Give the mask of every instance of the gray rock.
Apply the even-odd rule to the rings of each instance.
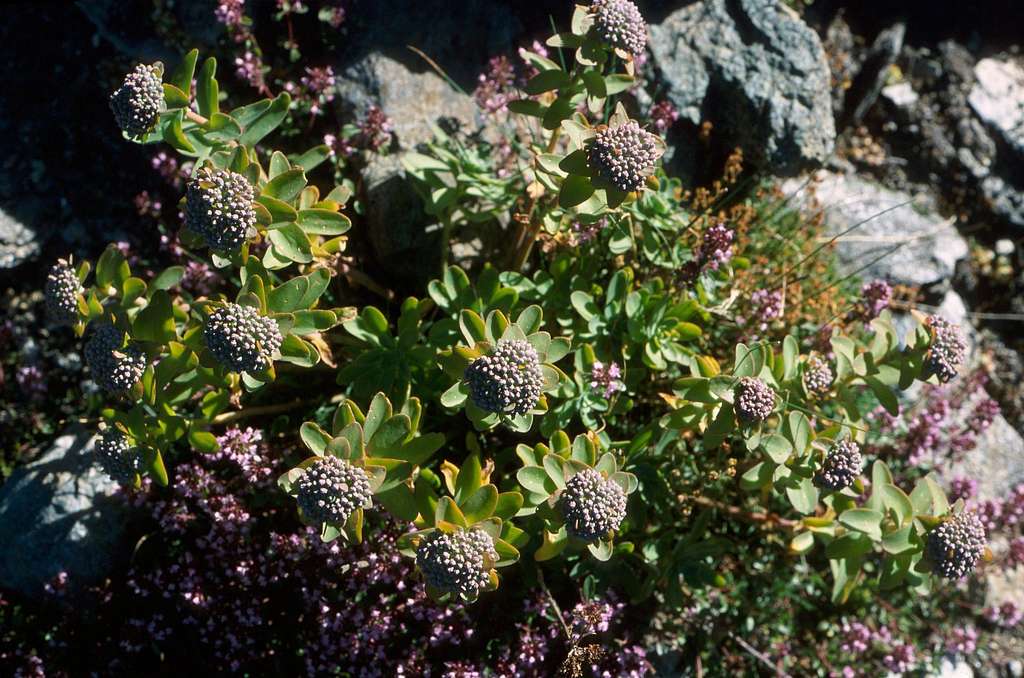
[[[650,46],[654,66],[660,71],[668,97],[684,117],[695,123],[709,119],[730,141],[742,146],[747,158],[782,175],[791,175],[805,167],[822,163],[831,154],[835,139],[830,90],[830,74],[823,48],[816,34],[796,14],[775,0],[706,0],[671,13],[659,24],[650,26]]]
[[[868,52],[860,71],[856,77],[847,98],[844,114],[850,124],[858,124],[870,108],[874,105],[888,78],[891,69],[902,48],[906,29],[905,23],[896,23],[880,32]]]
[[[13,269],[38,254],[41,248],[38,236],[35,230],[25,225],[2,209],[0,209],[0,269]]]
[[[968,97],[969,105],[979,117],[998,131],[1003,140],[1013,149],[1018,156],[1024,159],[1024,68],[1015,62],[986,58],[977,62],[974,69],[974,74],[977,80]]]
[[[975,479],[978,483],[977,500],[998,499],[1005,499],[1011,489],[1024,481],[1024,439],[1007,421],[1002,415],[997,415],[992,424],[979,439],[976,447],[941,474],[947,478],[962,476]],[[1020,594],[1024,596],[1024,588]],[[1020,601],[1024,605],[1024,598]]]
[[[1018,227],[1024,227],[1024,192],[1011,185],[1001,177],[992,175],[984,179],[981,184],[982,192],[993,212],[1011,224]]]
[[[912,85],[908,82],[903,82],[884,87],[881,91],[881,96],[892,105],[899,109],[909,109],[917,102],[919,98]]]
[[[36,460],[14,471],[0,490],[0,585],[28,595],[38,594],[45,584],[61,572],[67,572],[72,584],[81,584],[98,580],[111,571],[119,553],[127,515],[125,505],[110,495],[118,486],[93,464],[91,434],[78,429],[70,429],[54,441],[51,447]]]
[[[843,269],[850,272],[857,271],[863,279],[881,278],[893,283],[909,285],[929,285],[948,281],[953,275],[956,262],[968,254],[967,244],[950,222],[927,208],[916,203],[903,204],[913,200],[912,196],[891,190],[855,175],[819,171],[815,175],[814,195],[824,210],[829,232],[837,236],[836,251]],[[784,183],[783,190],[788,194],[796,193],[802,184],[800,180],[793,179]],[[804,191],[796,197],[798,201],[808,192]]]

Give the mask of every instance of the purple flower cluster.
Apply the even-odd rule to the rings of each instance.
[[[478,75],[478,83],[473,95],[478,106],[487,113],[493,114],[507,111],[508,103],[516,97],[515,87],[516,77],[514,66],[506,56],[502,55],[491,58],[488,63],[487,71]]]
[[[648,117],[652,125],[660,134],[664,135],[679,118],[679,112],[671,102],[666,99],[657,102],[653,104],[648,113]]]
[[[346,138],[330,134],[324,135],[324,142],[330,149],[331,154],[336,157],[348,157],[361,150],[377,153],[389,146],[392,142],[394,129],[393,122],[379,107],[371,106],[359,125],[356,133]]]
[[[606,217],[602,217],[593,223],[585,224],[577,220],[572,225],[570,233],[570,241],[573,246],[577,246],[585,244],[594,240],[607,225],[608,222]]]
[[[322,113],[324,105],[333,101],[334,97],[335,75],[332,67],[328,65],[324,67],[305,67],[305,74],[301,79],[301,83],[306,89],[311,100],[310,113],[315,116]]]
[[[957,655],[970,656],[977,650],[978,633],[977,629],[972,626],[954,626],[949,636],[946,640],[945,647],[947,653]]]
[[[971,499],[977,494],[978,486],[977,480],[967,477],[956,477],[951,480],[948,493],[949,500],[952,502],[962,499],[966,501]]]
[[[261,57],[257,54],[248,50],[241,56],[235,58],[235,73],[238,78],[249,83],[250,86],[259,90],[264,90],[266,86],[264,78],[264,67]]]
[[[997,626],[1003,628],[1014,628],[1024,620],[1024,609],[1012,601],[1007,601],[998,606],[991,606],[985,609],[984,614],[985,619]]]
[[[695,253],[694,258],[683,267],[681,275],[685,282],[692,282],[704,270],[716,271],[730,261],[733,255],[734,231],[728,228],[723,222],[719,222],[706,229],[703,234],[701,244]]]
[[[214,11],[217,21],[223,24],[230,30],[238,30],[242,29],[244,17],[245,4],[245,0],[218,0],[218,4]]]
[[[900,641],[892,645],[891,649],[883,658],[882,662],[884,667],[890,671],[897,674],[903,674],[912,670],[917,664],[917,659],[915,650],[913,645]]]
[[[749,306],[746,316],[737,317],[737,321],[744,327],[750,340],[756,340],[760,338],[761,334],[767,331],[772,323],[783,317],[783,299],[781,290],[757,289],[750,295]]]
[[[17,384],[23,396],[28,400],[34,402],[38,401],[44,398],[47,392],[47,385],[45,376],[38,366],[34,365],[26,365],[18,368],[15,375]]]
[[[856,305],[856,315],[866,323],[878,317],[889,306],[893,292],[892,288],[885,280],[875,280],[866,283],[860,288],[861,296]]]
[[[619,365],[614,361],[608,364],[599,361],[595,361],[592,366],[590,381],[590,386],[592,390],[607,399],[612,397],[616,393],[624,390],[625,386],[621,379],[622,374]]]

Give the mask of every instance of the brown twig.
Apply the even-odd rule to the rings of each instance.
[[[194,122],[200,125],[206,126],[210,121],[205,117],[194,112],[185,107],[184,112],[185,117]]]
[[[798,521],[785,518],[769,512],[751,512],[704,496],[684,495],[685,499],[695,504],[715,509],[726,513],[733,517],[749,522],[764,525],[768,527],[776,526],[786,529],[793,529],[799,525]]]
[[[548,588],[545,582],[542,570],[538,566],[537,571],[538,583],[545,594],[552,609],[555,614],[566,637],[568,643],[572,644],[572,633],[564,618],[560,607]]]

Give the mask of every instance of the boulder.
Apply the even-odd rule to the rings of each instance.
[[[41,247],[37,231],[25,225],[4,210],[0,208],[0,270],[16,268],[39,253]]]
[[[808,166],[819,165],[831,154],[835,139],[829,70],[819,37],[795,13],[776,0],[705,0],[670,13],[661,23],[650,26],[650,48],[654,67],[660,72],[668,97],[684,118],[695,124],[707,119],[720,129],[724,138],[743,147],[746,157],[780,175],[791,175]]]
[[[1024,161],[1024,69],[1017,62],[986,58],[977,62],[974,69],[976,83],[969,93],[968,100],[973,111],[986,123],[996,130],[1004,141]]]
[[[843,269],[849,272],[859,271],[860,278],[868,279],[879,278],[898,284],[926,286],[946,282],[953,276],[956,262],[967,256],[968,247],[951,222],[916,201],[914,196],[891,190],[856,175],[820,171],[815,174],[813,193],[824,212],[829,232],[837,237],[836,251]],[[783,183],[783,190],[788,194],[797,193],[797,201],[806,201],[807,190],[801,191],[802,181],[794,179]]]
[[[92,434],[76,428],[66,431],[37,459],[15,470],[0,489],[0,586],[31,596],[40,593],[46,583],[62,572],[66,572],[72,587],[99,580],[110,572],[122,550],[121,540],[127,520],[127,506],[112,495],[118,485],[100,471],[92,459],[93,439]]]

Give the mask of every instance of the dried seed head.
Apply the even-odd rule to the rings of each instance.
[[[370,502],[372,494],[368,477],[364,469],[354,466],[348,461],[332,456],[319,457],[296,482],[297,492],[297,502],[303,513],[308,519],[316,523],[324,523],[343,524],[355,509],[366,506]]]
[[[931,333],[932,341],[926,359],[926,369],[928,373],[935,374],[941,383],[947,383],[955,378],[966,357],[967,342],[962,329],[959,325],[954,324],[937,315],[931,315],[926,320],[926,325]]]
[[[151,131],[155,126],[161,112],[165,109],[163,88],[158,67],[139,64],[125,78],[122,85],[110,97],[110,106],[118,125],[129,138],[136,139]]]
[[[608,44],[636,56],[643,54],[647,41],[647,26],[636,4],[628,0],[594,0],[591,7],[594,17],[594,25],[599,37]]]
[[[770,416],[774,409],[776,401],[775,393],[762,379],[750,377],[743,377],[734,389],[734,407],[736,415],[743,424],[754,424],[763,422]]]
[[[538,354],[531,344],[524,340],[500,340],[492,354],[475,359],[466,369],[463,377],[468,385],[472,401],[475,405],[488,412],[514,416],[526,414],[535,407],[543,389],[543,375]]]
[[[637,122],[629,121],[617,127],[604,128],[591,139],[588,148],[588,164],[603,178],[619,189],[626,192],[638,191],[643,188],[647,177],[653,174],[655,164],[663,152],[657,136],[641,128]]]
[[[858,443],[851,441],[845,440],[834,443],[829,450],[823,464],[814,480],[818,486],[832,491],[838,491],[851,486],[861,472],[863,465],[863,460]]]
[[[252,185],[240,174],[227,170],[204,167],[196,171],[189,182],[186,194],[185,221],[187,228],[201,236],[212,250],[223,252],[234,251],[243,244],[253,231],[256,221],[256,214],[252,204],[255,196]]]
[[[111,324],[103,324],[96,328],[84,347],[84,354],[95,381],[108,392],[122,394],[130,390],[141,377],[146,365],[145,355],[139,348],[130,344],[125,347],[125,333]]]
[[[566,486],[558,501],[558,506],[565,521],[566,529],[569,534],[585,541],[593,541],[601,539],[618,529],[626,514],[627,497],[625,491],[615,482],[605,477],[596,469],[586,469],[578,472],[566,481]]]
[[[489,581],[489,572],[498,558],[491,536],[479,528],[447,534],[438,530],[427,535],[416,549],[416,561],[428,584],[442,592],[460,594],[473,598]]]
[[[927,554],[938,572],[943,576],[950,579],[960,579],[972,571],[986,549],[986,536],[984,526],[976,514],[972,512],[964,512],[948,518],[928,534],[927,547]]]
[[[112,427],[108,427],[100,433],[95,443],[94,452],[97,462],[104,472],[114,480],[124,485],[133,484],[141,466],[141,455],[138,449],[130,444],[128,437],[118,429]]]
[[[207,319],[204,329],[204,336],[208,347],[216,359],[230,371],[256,373],[268,368],[272,361],[272,357],[279,349],[283,340],[279,327],[273,319],[262,315],[253,307],[230,303],[213,311]]]
[[[74,325],[78,320],[78,296],[84,293],[84,289],[76,274],[67,261],[59,260],[50,270],[44,288],[45,304],[48,316],[53,322],[59,325]]]

